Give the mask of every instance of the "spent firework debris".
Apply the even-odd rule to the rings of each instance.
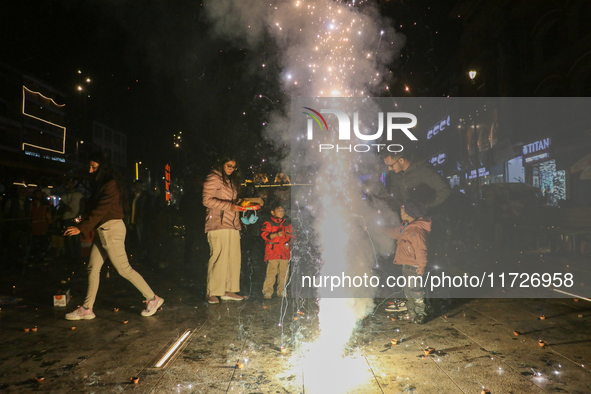
[[[435,353],[435,348],[431,347],[428,347],[424,349],[424,351],[425,355],[429,355],[433,353],[434,351]]]

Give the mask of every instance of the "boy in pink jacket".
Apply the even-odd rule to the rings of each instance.
[[[401,208],[401,217],[403,221],[399,229],[387,229],[386,231],[389,236],[397,240],[397,247],[393,264],[402,265],[402,274],[406,279],[406,285],[404,289],[406,300],[405,306],[408,311],[408,318],[415,323],[420,324],[424,323],[427,317],[425,302],[425,298],[424,284],[421,278],[425,271],[425,267],[427,263],[427,238],[428,234],[431,230],[431,221],[426,215],[426,208],[424,204],[419,201],[406,201]],[[398,309],[404,311],[404,306]]]

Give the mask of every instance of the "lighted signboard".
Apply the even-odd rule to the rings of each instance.
[[[170,166],[168,163],[165,167],[165,198],[168,203],[170,203],[171,198],[170,189],[170,179],[171,181],[170,172]]]
[[[437,135],[440,131],[442,131],[451,125],[451,119],[449,115],[448,116],[435,124],[427,133],[427,139],[430,139]]]
[[[545,139],[534,142],[523,146],[523,154],[525,155],[529,154],[533,154],[540,151],[548,149],[551,145],[551,139],[549,138],[545,138]]]
[[[540,140],[524,145],[522,149],[523,153],[523,164],[533,164],[539,162],[544,161],[550,158],[551,138],[546,138],[541,140]]]
[[[429,161],[434,166],[438,166],[443,164],[444,163],[445,163],[447,157],[445,152],[442,152],[431,157]]]
[[[43,154],[43,155],[37,152],[28,151],[24,151],[25,155],[42,158],[54,161],[66,162],[65,158],[61,157],[52,156]]]
[[[465,173],[465,178],[470,180],[473,179],[481,177],[489,176],[491,172],[487,170],[485,166],[476,170],[472,170],[468,173]]]
[[[550,153],[546,152],[544,153],[543,153],[528,157],[525,157],[524,160],[525,164],[529,164],[543,160],[549,158],[549,154]]]

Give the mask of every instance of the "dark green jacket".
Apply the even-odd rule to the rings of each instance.
[[[393,206],[399,210],[401,205],[406,201],[411,200],[418,200],[424,203],[430,211],[444,202],[450,194],[451,190],[449,185],[435,170],[431,164],[423,160],[421,161],[412,162],[407,170],[397,173],[391,172],[389,190],[393,197]]]

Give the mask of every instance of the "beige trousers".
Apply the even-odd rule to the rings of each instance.
[[[89,280],[87,295],[83,306],[86,308],[93,308],[100,281],[100,271],[104,261],[108,258],[121,276],[130,281],[143,295],[148,300],[152,299],[155,295],[153,291],[140,274],[133,270],[128,261],[125,247],[126,227],[122,219],[117,219],[108,221],[96,229],[95,235],[92,246],[90,258],[88,266]]]
[[[282,297],[285,292],[285,284],[288,277],[289,265],[289,260],[269,260],[267,266],[267,271],[265,280],[263,286],[263,294],[268,295],[272,295],[274,290],[274,286],[277,275],[278,277],[277,295]]]
[[[241,255],[240,238],[240,234],[238,230],[230,229],[222,229],[208,232],[207,235],[210,248],[210,256],[208,268],[207,291],[207,296],[222,296],[227,292],[240,292],[240,286]]]

